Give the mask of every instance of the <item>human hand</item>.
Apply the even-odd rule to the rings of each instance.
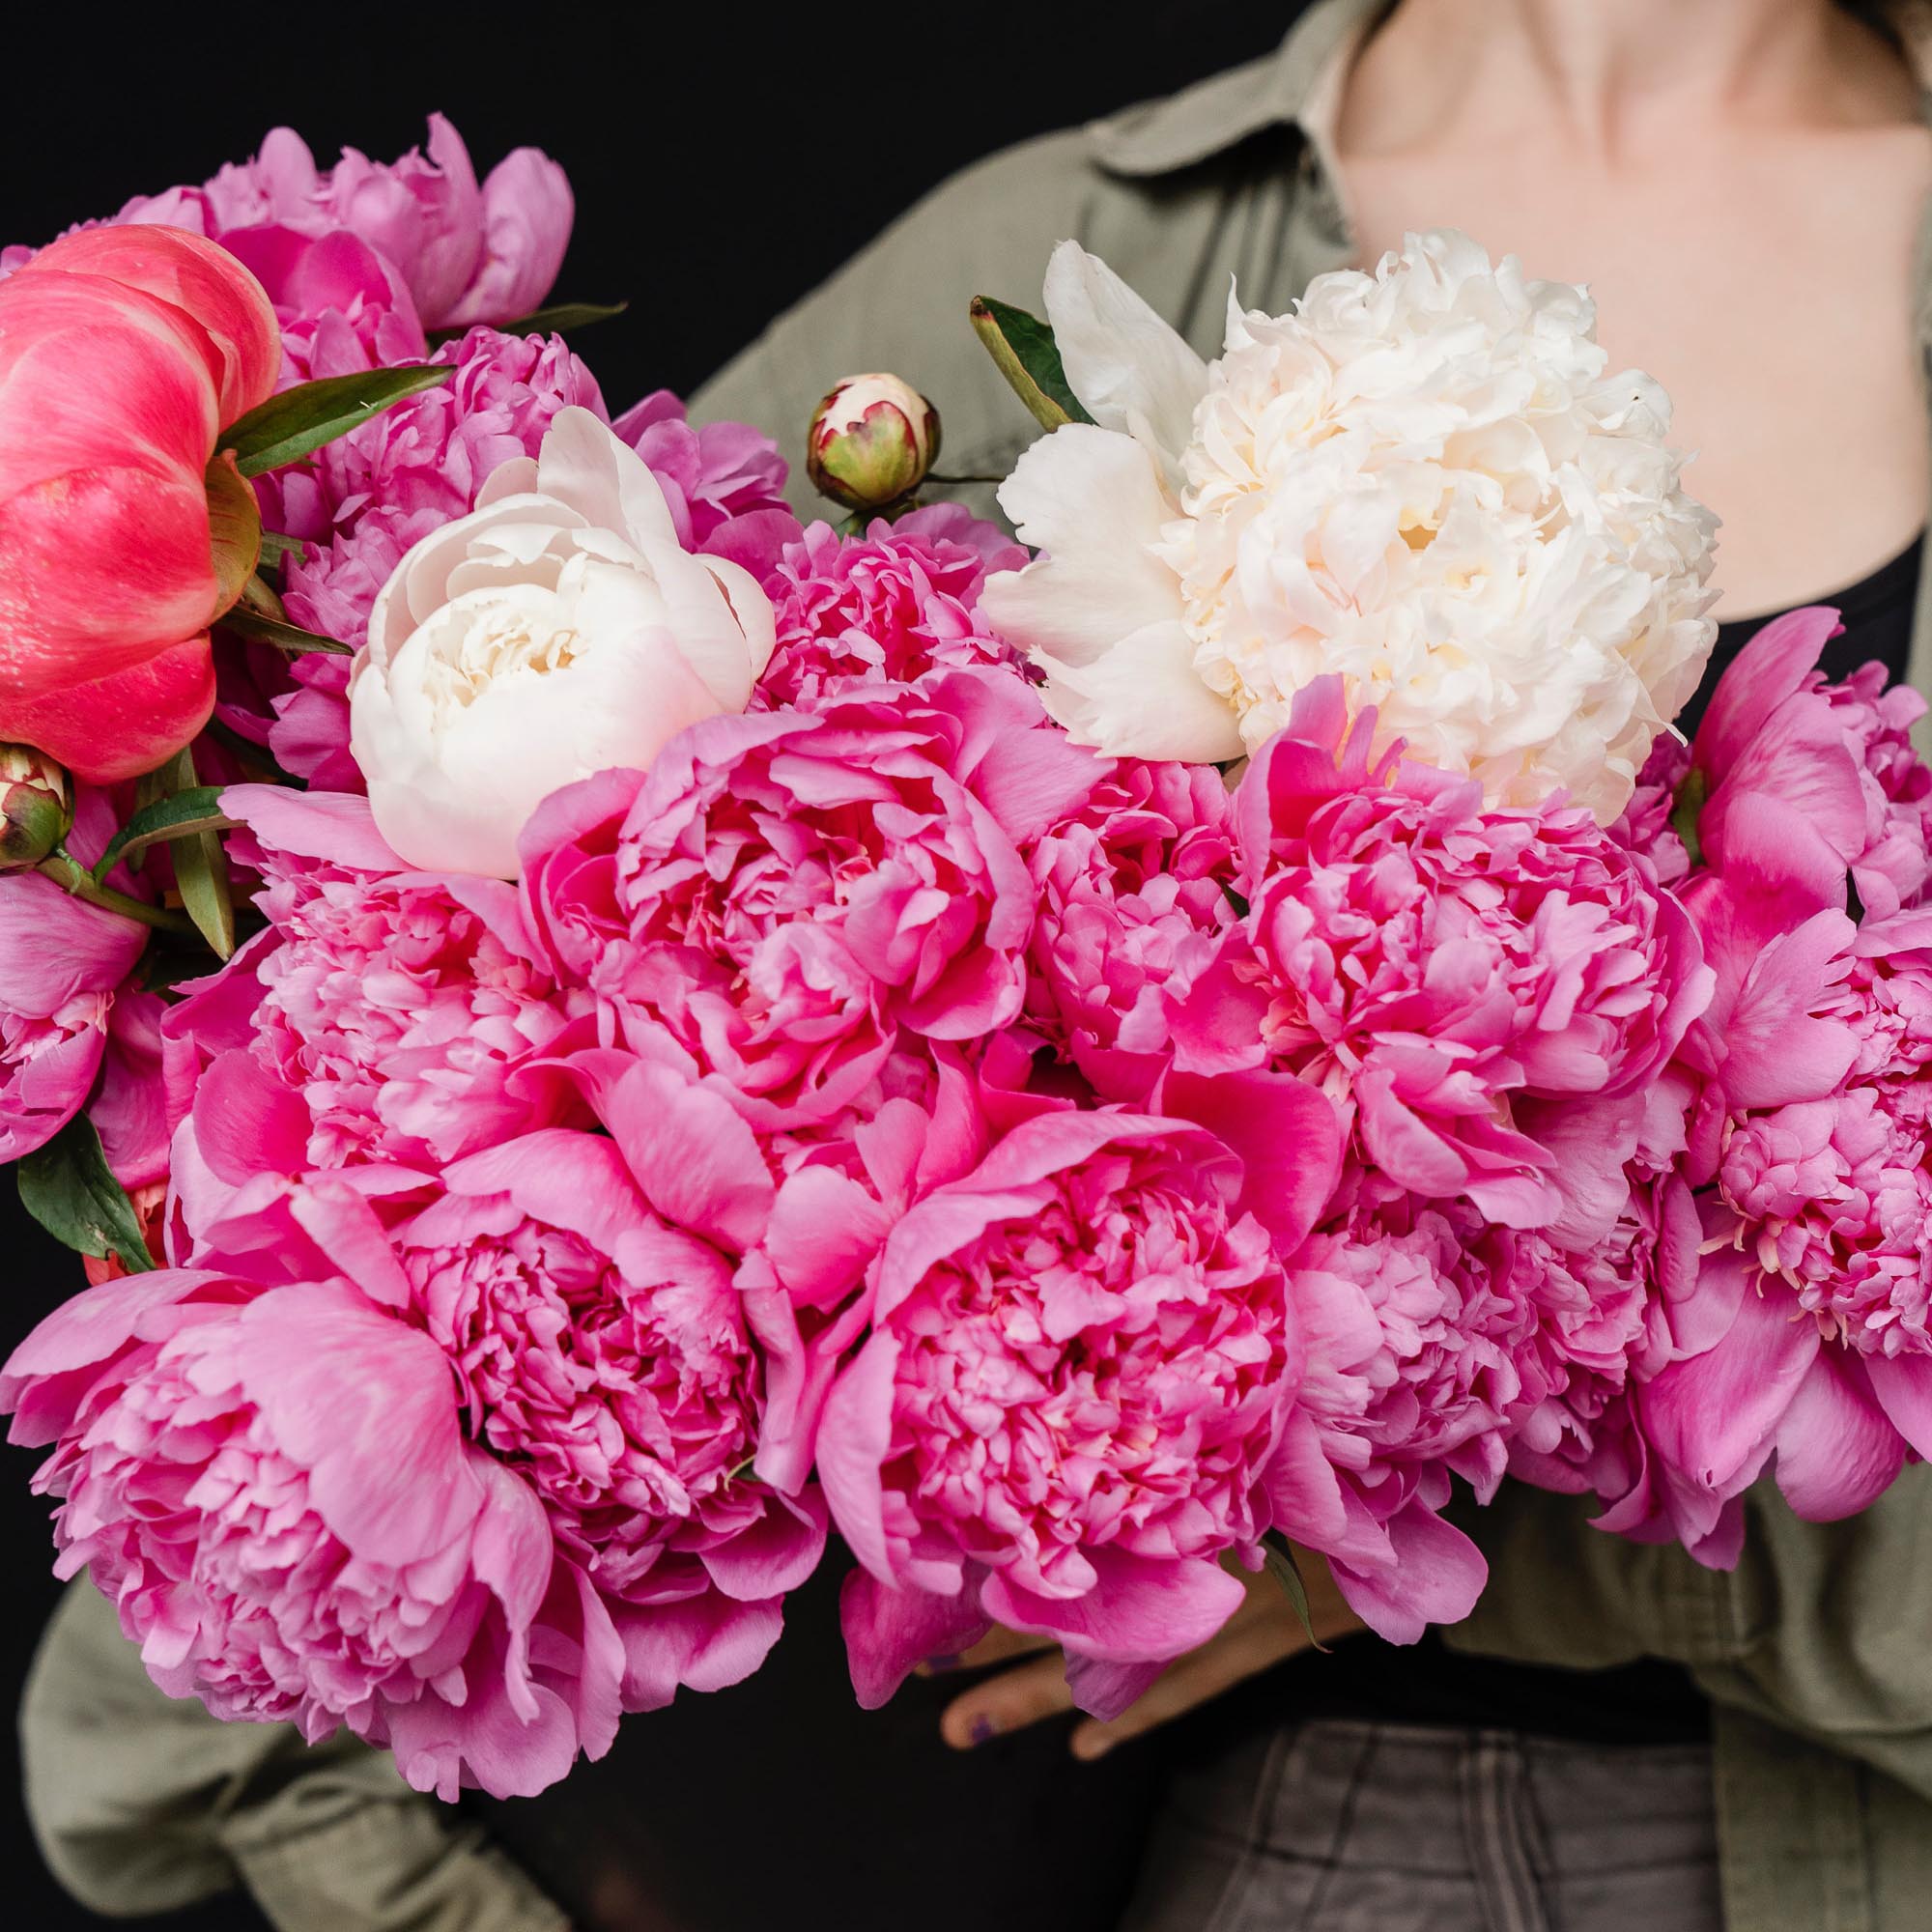
[[[1081,1760],[1095,1760],[1116,1745],[1166,1723],[1318,1641],[1324,1645],[1365,1628],[1342,1598],[1322,1558],[1297,1548],[1296,1560],[1306,1586],[1313,1639],[1282,1584],[1266,1572],[1244,1576],[1245,1601],[1212,1640],[1172,1662],[1140,1699],[1110,1723],[1087,1718],[1073,1730],[1069,1747]],[[963,1749],[1073,1709],[1059,1646],[1037,1634],[998,1629],[950,1667],[969,1668],[1010,1660],[1028,1660],[972,1686],[951,1703],[941,1717],[941,1735],[950,1746]]]

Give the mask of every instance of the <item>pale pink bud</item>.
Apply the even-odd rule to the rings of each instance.
[[[882,508],[911,496],[936,460],[942,439],[938,413],[925,398],[895,375],[876,373],[849,377],[837,384],[818,406],[807,434],[807,469],[814,487],[824,496],[855,512]]]

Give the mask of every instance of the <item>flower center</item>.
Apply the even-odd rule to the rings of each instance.
[[[433,690],[438,698],[466,708],[494,684],[520,672],[543,676],[568,668],[576,662],[582,645],[581,633],[570,623],[544,620],[539,614],[519,605],[497,604],[483,610],[433,662]]]

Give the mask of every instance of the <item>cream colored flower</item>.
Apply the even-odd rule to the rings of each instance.
[[[490,475],[474,512],[429,534],[403,558],[378,599],[351,678],[352,751],[366,778],[376,826],[405,861],[425,868],[516,878],[518,835],[542,798],[605,768],[644,768],[678,730],[721,712],[743,712],[775,642],[772,606],[753,578],[735,563],[684,552],[656,478],[637,454],[587,410],[559,410],[535,459],[514,458]]]
[[[1064,242],[1047,275],[1047,305],[1070,381],[1097,426],[1066,425],[1024,455],[1000,498],[1041,559],[986,586],[988,614],[1047,671],[1047,705],[1077,739],[1119,753],[1220,761],[1256,748],[1284,724],[1294,694],[1320,675],[1340,673],[1351,711],[1377,706],[1378,743],[1403,738],[1416,757],[1480,779],[1492,803],[1529,805],[1562,789],[1606,823],[1622,809],[1654,736],[1694,690],[1715,635],[1706,588],[1715,518],[1680,490],[1665,394],[1640,372],[1606,377],[1589,298],[1572,285],[1525,281],[1514,257],[1496,267],[1464,236],[1415,236],[1375,270],[1320,276],[1289,316],[1266,317],[1231,304],[1223,355],[1207,366],[1099,261]]]

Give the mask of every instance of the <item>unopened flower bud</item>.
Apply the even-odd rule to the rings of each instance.
[[[39,865],[59,846],[72,822],[71,790],[64,767],[31,747],[11,744],[0,746],[0,870],[21,869]]]
[[[848,377],[834,386],[815,411],[807,437],[807,469],[812,483],[821,494],[854,512],[884,508],[913,494],[939,454],[941,435],[938,413],[924,397],[895,375],[874,373]]]

